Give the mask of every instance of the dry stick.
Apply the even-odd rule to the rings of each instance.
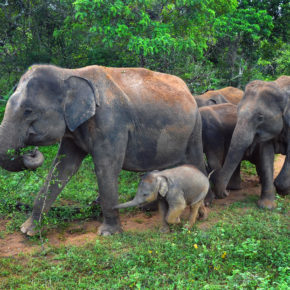
[[[40,227],[39,227],[39,234],[41,242],[41,247],[43,252],[44,250],[44,242],[41,231],[41,226],[40,226],[42,217],[42,215],[46,202],[48,192],[48,188],[50,184],[52,177],[53,174],[57,166],[60,162],[59,160],[54,166],[50,172],[47,178],[48,178],[49,182],[48,181],[46,189],[44,193],[45,198],[44,201],[40,214],[39,218],[38,223]]]

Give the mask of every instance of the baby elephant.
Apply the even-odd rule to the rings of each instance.
[[[169,232],[169,224],[179,223],[181,214],[188,204],[190,207],[190,215],[188,229],[195,223],[199,210],[201,215],[205,216],[205,209],[203,201],[209,189],[209,180],[204,174],[192,165],[184,165],[178,167],[161,171],[154,171],[147,174],[143,177],[139,185],[137,193],[134,199],[126,203],[120,204],[114,207],[116,209],[124,208],[134,206],[139,206],[157,200],[159,201],[159,208],[162,219],[162,232]]]

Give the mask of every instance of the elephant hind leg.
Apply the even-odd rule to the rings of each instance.
[[[208,216],[208,211],[205,206],[204,204],[204,200],[199,208],[198,213],[198,219],[201,220],[206,220]]]
[[[189,140],[187,150],[187,162],[195,166],[205,174],[207,174],[205,164],[202,142],[202,124],[200,115],[199,112],[196,119],[196,123],[195,125],[192,133]]]
[[[274,184],[276,188],[278,194],[283,195],[289,195],[290,193],[290,145],[288,145],[289,147],[288,151],[289,151],[288,155],[286,157],[282,168],[279,174],[276,178],[274,182]]]
[[[120,130],[118,134],[114,137],[112,142],[107,142],[108,140],[99,141],[94,148],[93,157],[95,168],[95,172],[97,177],[99,188],[100,203],[103,215],[103,222],[98,229],[98,235],[106,236],[122,232],[121,223],[118,210],[113,208],[118,204],[118,177],[125,159],[126,149],[128,138],[125,131]],[[114,141],[115,139],[119,141],[116,144]]]
[[[175,205],[173,209],[172,207],[170,208],[169,206],[169,210],[166,219],[167,223],[172,224],[178,224],[180,221],[180,216],[186,207],[186,204],[184,203],[180,203],[182,204]]]
[[[193,225],[194,224],[195,224],[199,210],[199,208],[203,205],[203,201],[204,200],[200,201],[192,205],[190,205],[190,210],[189,223],[187,227],[189,230]]]

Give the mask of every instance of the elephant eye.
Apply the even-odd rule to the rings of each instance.
[[[259,120],[257,121],[263,121],[264,117],[262,113],[258,113],[257,119]]]
[[[24,116],[27,116],[31,114],[32,112],[32,110],[30,109],[26,109],[24,112]]]

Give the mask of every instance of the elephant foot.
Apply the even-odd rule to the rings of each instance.
[[[282,189],[276,188],[278,194],[282,196],[285,196],[290,194],[290,188],[284,189]]]
[[[108,223],[104,223],[99,227],[98,231],[98,235],[105,236],[107,236],[112,235],[118,233],[122,233],[123,231],[121,225],[119,223],[114,225],[106,224]]]
[[[215,196],[217,199],[221,199],[226,198],[229,194],[227,190],[226,191],[226,187],[227,186],[223,185],[227,183],[222,183],[217,180],[217,181],[214,185],[214,190],[213,190],[215,194]]]
[[[208,211],[203,205],[203,208],[200,208],[198,214],[198,220],[204,221],[205,220],[208,218]]]
[[[21,232],[29,236],[34,236],[38,231],[35,223],[33,219],[33,217],[31,217],[27,219],[26,222],[24,222],[21,226]]]
[[[207,207],[211,205],[212,201],[215,199],[215,195],[213,191],[210,189],[207,195],[204,200],[205,207],[206,205]]]
[[[224,190],[224,191],[218,194],[216,194],[217,199],[223,199],[229,196],[229,192],[226,190]]]
[[[161,227],[160,230],[161,233],[169,233],[170,231],[170,227],[167,225],[165,225]]]
[[[277,205],[276,204],[275,200],[271,200],[266,198],[265,198],[258,200],[258,202],[257,203],[259,208],[263,208],[273,210],[271,209],[275,209]]]

